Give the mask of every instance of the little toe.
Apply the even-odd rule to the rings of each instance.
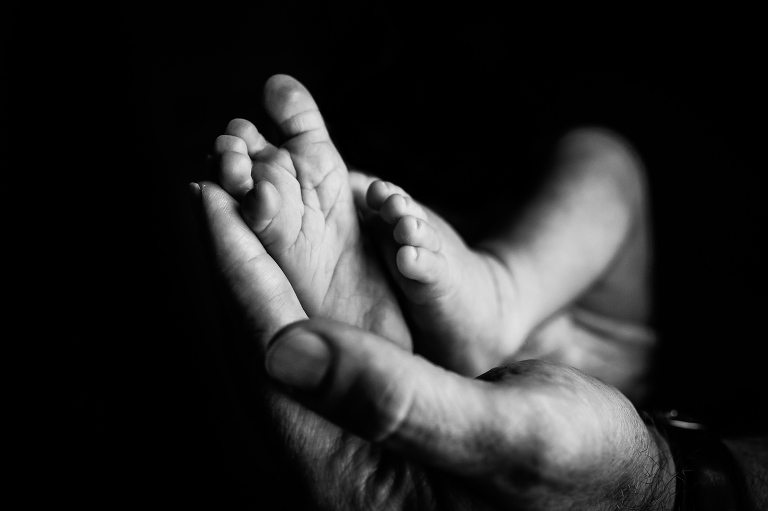
[[[437,282],[441,274],[444,270],[445,263],[445,259],[438,254],[424,248],[411,246],[406,245],[400,248],[397,253],[396,262],[399,271],[405,277],[422,283],[429,284]]]
[[[349,169],[348,179],[355,206],[358,211],[364,218],[368,218],[374,215],[374,211],[369,208],[366,197],[372,183],[378,180],[374,177],[366,174],[354,169]]]
[[[401,244],[424,248],[435,252],[441,250],[441,239],[438,232],[427,222],[413,216],[408,215],[401,218],[397,223],[393,232],[393,236],[396,241]]]
[[[221,135],[215,140],[214,153],[220,156],[225,152],[230,151],[248,155],[248,148],[246,143],[242,138],[231,135]]]
[[[389,224],[393,224],[401,218],[407,215],[413,216],[423,220],[427,219],[426,211],[414,200],[410,197],[394,193],[387,198],[379,210],[382,219]]]
[[[387,199],[394,194],[399,194],[405,196],[409,196],[402,188],[389,182],[379,180],[375,180],[368,188],[366,195],[366,200],[368,207],[375,211],[379,211]]]
[[[219,180],[222,187],[238,201],[242,200],[245,195],[253,186],[253,180],[251,176],[251,171],[252,163],[249,157],[245,154],[233,151],[225,151],[221,156],[219,171]]]
[[[243,139],[247,147],[247,154],[252,158],[266,147],[270,145],[262,135],[258,131],[254,124],[244,119],[237,118],[230,121],[225,130],[225,134]]]
[[[289,139],[305,133],[314,132],[321,138],[328,138],[328,134],[323,120],[316,103],[305,86],[292,77],[285,75],[274,75],[266,82],[264,90],[264,101],[266,110],[279,129],[283,137]]]
[[[253,231],[258,235],[262,233],[270,224],[280,210],[282,203],[281,197],[274,185],[267,181],[260,181],[245,196],[242,202],[241,208],[242,214],[246,222]]]

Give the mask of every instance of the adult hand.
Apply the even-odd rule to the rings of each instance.
[[[247,363],[263,363],[276,385],[268,383],[260,389],[267,394],[273,423],[284,440],[286,458],[295,460],[299,476],[318,508],[337,509],[671,509],[674,492],[674,471],[665,442],[651,429],[647,428],[629,401],[615,389],[568,366],[530,360],[495,369],[475,381],[444,370],[374,334],[328,320],[307,321],[296,296],[281,271],[240,218],[236,202],[214,184],[193,189],[200,201],[203,223],[209,233],[214,262],[257,355]]]

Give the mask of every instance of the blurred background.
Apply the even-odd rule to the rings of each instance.
[[[13,95],[15,106],[30,112],[28,134],[36,149],[54,151],[44,166],[43,182],[59,184],[54,249],[63,297],[55,307],[73,340],[62,344],[67,380],[53,390],[64,406],[67,469],[66,492],[84,505],[127,501],[238,507],[258,502],[269,484],[292,488],[292,481],[280,479],[279,463],[259,446],[259,418],[220,326],[222,317],[187,197],[187,183],[207,179],[206,156],[231,117],[244,117],[271,133],[260,102],[263,82],[274,73],[289,73],[304,83],[318,102],[338,148],[348,164],[395,181],[445,215],[471,242],[501,209],[516,204],[534,185],[545,154],[558,135],[570,127],[601,124],[630,139],[646,163],[651,187],[657,260],[657,324],[663,341],[655,406],[675,406],[702,414],[727,433],[765,432],[765,381],[761,349],[765,336],[765,199],[760,177],[764,174],[764,83],[760,83],[760,40],[748,12],[527,12],[476,5],[425,12],[393,4],[261,2],[235,8],[187,7],[180,11],[118,7],[106,12],[65,12],[44,51],[32,49],[29,31],[9,39],[4,58],[37,84]]]

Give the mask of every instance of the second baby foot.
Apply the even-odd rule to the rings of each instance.
[[[379,214],[382,220],[392,226],[392,240],[395,246],[384,249],[391,254],[386,260],[394,277],[404,296],[406,313],[418,331],[414,341],[416,350],[431,359],[449,369],[470,376],[476,376],[496,366],[518,348],[522,342],[519,323],[511,312],[515,298],[512,277],[502,263],[490,253],[470,249],[452,227],[439,216],[414,200],[401,187],[376,179],[368,188],[365,198],[367,207]]]

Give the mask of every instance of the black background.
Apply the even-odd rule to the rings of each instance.
[[[261,102],[261,86],[272,73],[291,73],[312,91],[346,162],[396,181],[446,215],[470,239],[482,233],[466,226],[488,220],[534,184],[537,165],[556,135],[577,125],[606,125],[631,139],[646,163],[651,185],[657,249],[657,325],[664,341],[657,405],[696,410],[727,433],[765,432],[763,351],[766,278],[762,242],[765,236],[764,85],[754,12],[552,12],[494,11],[480,5],[423,13],[405,7],[279,2],[236,7],[186,7],[179,11],[131,8],[62,13],[37,26],[33,13],[13,12],[6,22],[32,21],[27,29],[11,32],[4,56],[12,77],[8,105],[21,114],[16,127],[24,144],[20,175],[34,177],[36,192],[23,196],[53,229],[45,234],[43,263],[55,273],[46,285],[57,292],[42,302],[57,330],[54,351],[65,374],[48,388],[62,409],[53,438],[67,445],[60,458],[67,498],[99,505],[129,500],[233,507],[259,501],[266,475],[256,468],[266,455],[257,448],[256,417],[219,326],[221,316],[187,196],[187,183],[208,178],[204,159],[231,117],[245,117],[266,128]]]

